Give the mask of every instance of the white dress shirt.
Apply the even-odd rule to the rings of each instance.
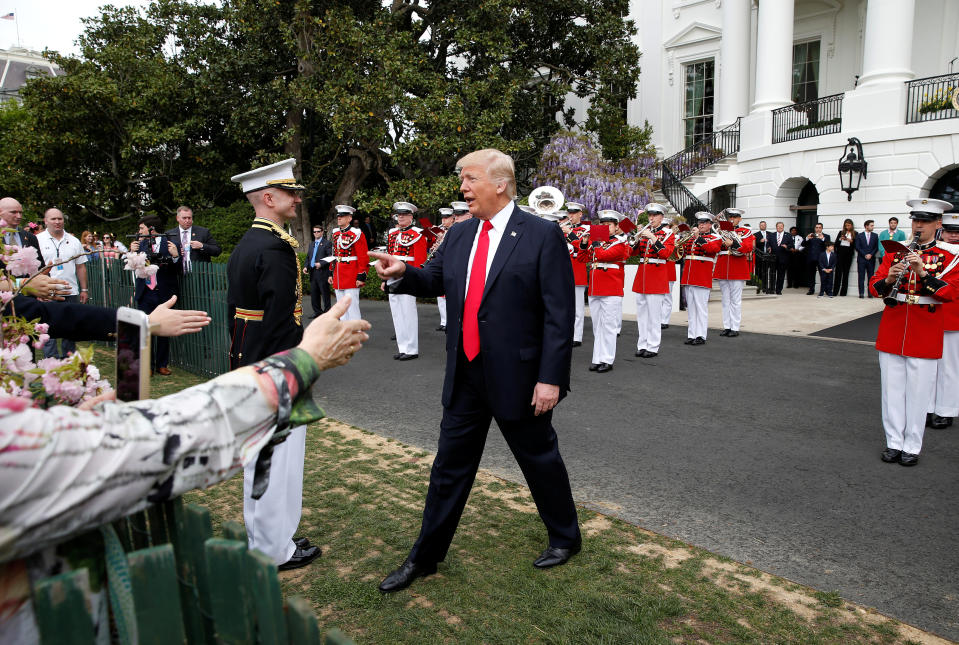
[[[514,205],[512,200],[490,220],[492,227],[488,232],[489,244],[486,261],[486,276],[488,274],[497,249],[502,238],[505,233]],[[470,283],[470,275],[472,270],[473,260],[481,233],[484,226],[484,222],[480,220],[474,239],[467,266],[466,284],[467,290]]]

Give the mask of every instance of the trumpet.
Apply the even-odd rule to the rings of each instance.
[[[651,229],[651,223],[647,223],[644,227],[640,229],[636,229],[630,233],[627,237],[627,244],[632,247],[634,247],[639,243],[642,233],[647,230]]]
[[[903,278],[908,271],[908,265],[904,257],[902,261],[905,266],[904,270],[900,273],[888,294],[884,298],[884,303],[888,306],[895,306],[899,304],[897,297]],[[908,247],[908,251],[911,252],[915,251],[918,247],[921,235],[920,233],[916,233],[912,242]]]
[[[685,253],[685,247],[686,243],[695,238],[697,234],[697,229],[691,228],[685,224],[680,224],[679,229],[680,233],[677,237],[674,250],[667,259],[670,261],[677,261],[681,260]]]

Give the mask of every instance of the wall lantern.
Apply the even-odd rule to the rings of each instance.
[[[859,189],[861,180],[867,176],[867,164],[863,154],[862,144],[858,138],[849,138],[839,162],[838,167],[842,190],[847,193],[848,201],[851,201],[852,193]]]

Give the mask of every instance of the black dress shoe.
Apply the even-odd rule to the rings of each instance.
[[[776,295],[782,295],[782,291],[775,291]]]
[[[647,350],[643,349],[639,350],[637,350],[634,355],[635,357],[639,357],[643,358],[646,357]]]
[[[694,338],[687,338],[686,342],[685,340],[684,343],[686,345],[693,345],[695,340]]]
[[[404,361],[412,360],[418,358],[418,354],[406,354],[404,353],[399,356],[397,360]]]
[[[729,329],[724,329],[723,331],[719,333],[719,336],[727,336],[729,335],[731,330]]]
[[[657,356],[659,352],[652,352],[648,350],[647,349],[644,358],[652,358]]]
[[[661,324],[661,329],[664,330],[669,328],[669,324]]]
[[[317,546],[309,546],[305,548],[297,546],[292,557],[285,563],[278,565],[278,570],[282,571],[299,568],[307,565],[321,555],[321,549]]]
[[[933,413],[931,421],[928,425],[934,429],[944,429],[952,425],[952,418],[948,417],[944,417],[934,414]]]
[[[806,295],[815,295],[815,292],[812,290],[810,290],[806,292]]]
[[[599,364],[594,363],[589,366],[589,371],[597,371],[599,367],[600,364]]]
[[[415,579],[433,574],[437,569],[436,563],[422,564],[411,562],[408,557],[401,566],[392,572],[383,580],[379,586],[379,590],[383,593],[388,593],[398,591],[409,587]]]
[[[581,548],[581,543],[577,543],[570,548],[553,547],[551,546],[544,550],[540,556],[534,561],[533,566],[537,568],[543,569],[561,565],[566,563],[572,556],[580,552]]]
[[[730,330],[728,334],[726,335],[729,337],[738,337],[740,334],[740,332],[736,330]]]
[[[310,542],[308,538],[304,537],[300,537],[294,536],[292,540],[296,546],[301,548],[305,548],[310,546]]]
[[[395,332],[392,336],[391,334],[390,340],[396,340],[396,337]]]
[[[600,363],[596,370],[599,373],[603,373],[611,371],[614,367],[610,364],[604,363]]]
[[[444,325],[440,325],[434,329],[437,331],[445,332],[446,330],[446,326]]]
[[[881,457],[882,461],[889,463],[894,463],[899,462],[902,454],[902,450],[887,448],[881,453]]]
[[[582,342],[580,341],[573,341],[572,343],[572,347],[580,347],[582,344]]]
[[[401,352],[399,352],[395,354],[394,353],[393,358],[395,360],[399,360],[404,354]]]
[[[917,454],[908,453],[902,452],[899,461],[900,465],[905,466],[913,466],[917,465],[919,459]]]
[[[706,340],[702,337],[696,337],[691,344],[692,345],[702,345],[706,344]]]

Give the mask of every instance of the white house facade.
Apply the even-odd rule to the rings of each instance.
[[[629,122],[640,126],[647,120],[654,128],[654,144],[665,159],[663,194],[679,212],[687,212],[704,204],[716,210],[729,204],[745,209],[747,224],[766,220],[771,231],[778,220],[807,233],[817,221],[833,236],[850,217],[859,231],[866,219],[874,219],[879,232],[891,216],[907,218],[906,199],[934,196],[959,204],[959,33],[959,3],[955,0],[645,0],[632,2],[630,16],[639,29],[636,39],[642,53],[638,97],[626,106]],[[838,166],[852,137],[859,139],[868,170],[850,200],[841,183]]]

